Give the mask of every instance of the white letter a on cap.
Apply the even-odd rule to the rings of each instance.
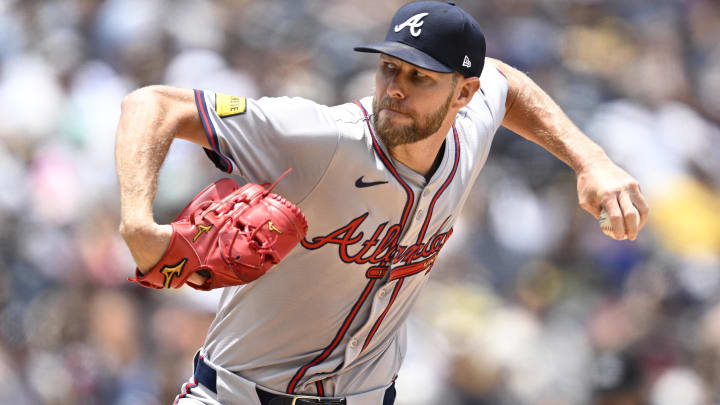
[[[410,32],[412,36],[417,37],[420,35],[422,30],[420,28],[424,23],[424,21],[420,21],[426,16],[430,14],[425,12],[426,13],[420,13],[413,16],[401,24],[394,27],[394,31],[397,32],[401,31],[405,27],[410,27]]]

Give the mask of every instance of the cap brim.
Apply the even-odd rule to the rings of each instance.
[[[381,53],[389,55],[424,69],[442,73],[450,73],[455,71],[455,70],[440,62],[424,52],[403,43],[392,41],[386,41],[368,45],[361,47],[355,47],[354,50],[359,52],[376,53]]]

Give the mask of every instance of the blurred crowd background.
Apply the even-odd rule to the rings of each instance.
[[[614,241],[602,235],[594,218],[578,208],[574,173],[542,149],[503,129],[496,135],[490,158],[409,324],[411,347],[397,382],[398,404],[677,405],[720,404],[720,62],[720,2],[712,0],[456,0],[484,26],[489,54],[528,72],[607,153],[639,180],[651,206],[651,219],[636,242]],[[152,291],[124,281],[135,267],[118,233],[119,199],[114,164],[114,134],[123,97],[137,87],[154,84],[207,89],[248,97],[287,95],[306,97],[329,105],[371,94],[375,56],[353,53],[352,46],[383,39],[392,14],[404,0],[237,0],[0,0],[0,379],[1,404],[169,404],[191,372],[191,359],[214,315],[217,294],[189,291]],[[158,221],[168,223],[192,195],[220,176],[199,148],[180,140],[174,144],[162,170],[156,208]]]

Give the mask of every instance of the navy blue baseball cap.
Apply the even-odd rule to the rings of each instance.
[[[386,54],[422,68],[433,71],[445,73],[457,72],[466,77],[479,76],[483,69],[486,49],[485,38],[476,20],[466,12],[451,2],[427,1],[419,1],[404,5],[395,13],[384,41],[360,47],[354,47],[354,51]]]

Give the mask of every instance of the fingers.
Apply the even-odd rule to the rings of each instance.
[[[647,203],[636,182],[624,190],[619,191],[617,194],[606,197],[601,207],[605,209],[611,222],[614,232],[615,239],[623,239],[626,237],[631,240],[636,240],[638,233],[647,221],[649,212],[649,208]]]
[[[625,239],[626,233],[624,222],[623,212],[618,201],[617,197],[613,196],[612,198],[608,198],[604,200],[602,205],[607,213],[611,223],[613,231],[613,235],[615,239],[620,240]]]
[[[618,201],[622,212],[622,217],[627,237],[631,240],[636,240],[639,229],[639,212],[633,204],[629,195],[625,192],[621,192],[618,197]]]
[[[594,165],[578,173],[577,186],[580,206],[599,220],[600,213],[604,208],[610,223],[603,225],[606,229],[611,226],[613,231],[613,237],[618,240],[627,238],[635,240],[648,219],[649,207],[640,189],[639,183],[620,168],[608,160]]]
[[[649,207],[640,189],[639,185],[635,184],[628,192],[633,205],[637,210],[640,216],[640,218],[638,230],[643,228],[648,219],[649,213]]]

